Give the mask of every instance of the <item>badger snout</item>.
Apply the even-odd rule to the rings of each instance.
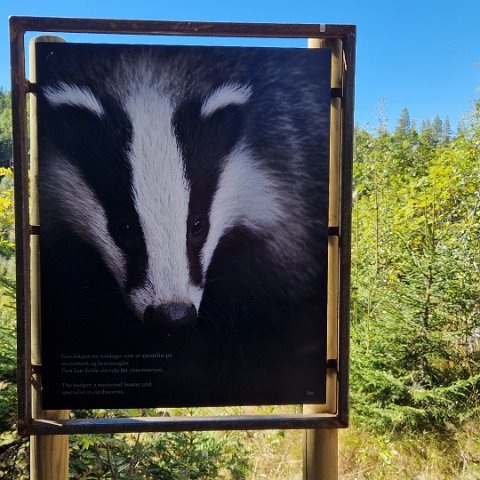
[[[173,327],[178,327],[187,326],[195,320],[197,316],[197,310],[193,304],[181,303],[167,303],[169,304],[155,305],[150,305],[145,309],[144,316],[144,321],[145,325],[150,326]]]

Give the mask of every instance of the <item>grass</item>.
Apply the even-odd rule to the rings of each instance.
[[[247,480],[302,480],[302,465],[303,431],[295,430],[257,430],[253,431],[231,432],[243,437],[243,441],[248,445],[250,470]],[[239,407],[217,408],[190,409],[189,414],[196,415],[234,415],[289,414],[301,412],[301,406],[288,406],[284,407],[266,406],[262,407]],[[177,411],[185,415],[185,411]]]
[[[447,432],[400,433],[382,434],[366,431],[354,425],[340,434],[340,478],[347,480],[406,479],[427,480],[456,479],[469,480],[480,479],[480,426],[479,419],[474,419],[462,426]]]
[[[352,426],[348,429],[339,431],[339,478],[343,480],[395,480],[399,479],[432,480],[480,480],[480,417],[469,419],[462,427],[452,427],[446,432],[400,433],[396,432],[380,433],[366,429],[354,420]],[[244,446],[247,453],[250,469],[246,480],[303,480],[302,467],[303,430],[261,430],[256,431],[225,432],[221,434],[230,442]],[[191,409],[190,413],[196,415],[207,414],[249,414],[256,413],[256,407],[241,407],[233,409]],[[219,478],[230,479],[230,475],[226,472],[219,472]],[[274,413],[265,411],[260,406],[260,413]],[[156,434],[144,434],[154,439]],[[0,468],[0,478],[4,478]]]
[[[460,427],[451,426],[448,432],[398,433],[380,433],[367,430],[354,421],[349,429],[341,430],[339,436],[339,478],[343,480],[410,480],[480,480],[480,417],[476,416]],[[252,469],[247,480],[302,480],[302,463],[303,431],[294,430],[284,431],[258,431],[246,433],[246,441],[250,442]]]
[[[289,430],[287,431],[256,431],[250,433],[250,440],[252,443],[251,473],[247,478],[250,480],[302,480],[302,448],[303,432],[296,430]]]

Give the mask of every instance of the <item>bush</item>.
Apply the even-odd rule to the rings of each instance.
[[[246,448],[235,436],[209,432],[180,432],[176,433],[154,434],[147,433],[112,435],[84,435],[71,437],[71,456],[70,461],[71,477],[77,479],[170,480],[200,480],[219,479],[244,480],[249,470]]]

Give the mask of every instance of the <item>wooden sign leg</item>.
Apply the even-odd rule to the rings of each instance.
[[[325,428],[321,429],[312,429],[304,431],[303,456],[303,480],[338,480],[338,429],[332,428]],[[336,390],[337,376],[336,371],[332,369],[327,369],[327,397],[325,405],[304,405],[303,410],[305,414],[322,413],[330,413],[336,409]]]
[[[30,436],[30,480],[68,480],[68,436],[47,436]],[[31,235],[31,322],[32,342],[31,349],[32,365],[41,365],[41,355],[39,279],[39,240],[37,235]],[[30,102],[30,174],[31,198],[30,225],[39,225],[38,188],[38,156],[37,133],[36,96],[31,93]],[[32,383],[32,417],[52,420],[65,419],[69,417],[68,411],[44,411],[41,407],[41,374],[35,372]],[[36,81],[35,46],[37,42],[61,42],[65,40],[55,36],[41,36],[30,40],[30,67],[29,78],[32,83]]]
[[[315,430],[306,430],[304,436],[304,463],[303,480],[338,480],[338,429],[317,429]]]
[[[68,436],[60,435],[56,436],[51,435],[35,436],[30,437],[30,480],[68,480],[69,462],[69,457]],[[52,415],[48,415],[49,411],[42,417],[47,419],[52,416],[56,419],[63,417],[63,419],[68,418],[68,411],[54,411]]]
[[[303,480],[338,480],[338,429],[317,429],[306,431],[304,435],[303,472]],[[340,98],[332,98],[331,115],[329,185],[329,227],[339,228],[340,224],[341,174],[341,111],[342,107]],[[339,241],[337,236],[330,236],[328,242],[328,273],[327,318],[327,359],[338,360],[338,337],[339,277]],[[330,48],[332,53],[331,88],[342,88],[342,48],[341,41],[337,39],[309,39],[308,48]],[[335,413],[337,409],[337,373],[336,368],[327,368],[327,396],[325,405],[304,405],[304,413]]]

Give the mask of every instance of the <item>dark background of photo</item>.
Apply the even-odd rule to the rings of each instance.
[[[275,82],[262,67],[268,62],[280,66],[287,81],[292,66],[304,69],[305,77],[318,87],[318,117],[311,126],[308,118],[300,119],[303,128],[311,130],[317,150],[311,161],[319,181],[319,189],[311,203],[316,205],[314,211],[323,226],[317,233],[318,255],[315,260],[320,266],[313,281],[312,293],[294,302],[275,287],[276,278],[257,265],[262,246],[246,231],[237,231],[225,236],[218,245],[215,255],[222,262],[213,262],[208,274],[214,278],[225,271],[239,271],[247,264],[254,273],[250,278],[230,277],[224,282],[215,282],[207,286],[204,296],[215,300],[215,305],[201,303],[199,320],[190,326],[174,329],[146,327],[131,313],[115,280],[96,251],[67,228],[56,234],[54,241],[41,235],[41,262],[43,405],[45,409],[74,408],[127,408],[131,407],[323,403],[325,399],[326,353],[326,296],[329,130],[315,131],[316,125],[329,123],[330,88],[329,77],[330,52],[288,49],[201,47],[163,47],[39,44],[37,66],[39,88],[53,82],[82,80],[105,71],[122,56],[148,52],[159,62],[172,55],[195,56],[197,62],[228,80],[231,74],[226,65],[248,74],[253,85],[264,82],[264,87]],[[168,358],[129,360],[129,368],[151,368],[163,371],[157,374],[66,374],[61,371],[62,355],[76,354],[88,356],[108,353],[122,355],[137,353],[166,354]],[[152,387],[145,390],[130,389],[122,395],[62,395],[62,383],[117,384],[121,382],[152,382]],[[259,114],[261,121],[271,123],[272,136],[264,138],[266,145],[283,141],[275,137],[275,112]],[[256,309],[251,292],[270,298],[268,311]],[[47,106],[39,99],[38,128],[48,125]],[[39,154],[40,183],[42,179],[42,168],[49,160],[40,135]],[[44,62],[51,48],[55,48],[55,62]],[[62,129],[44,128],[52,138]],[[45,220],[40,197],[41,225]]]

